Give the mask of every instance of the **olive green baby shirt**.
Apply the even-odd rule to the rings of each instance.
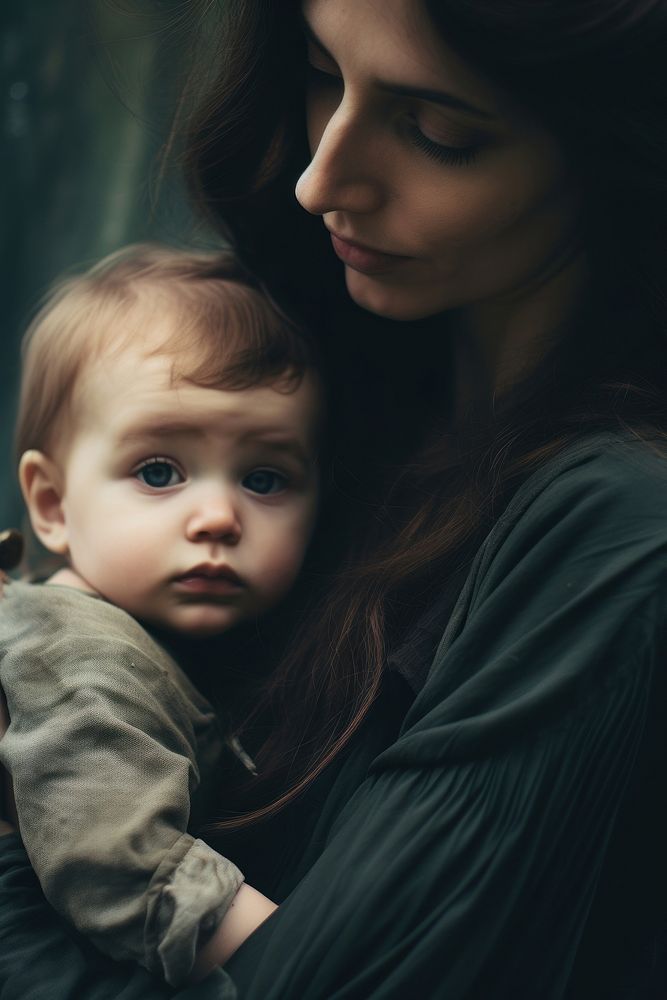
[[[7,698],[12,725],[0,743],[0,759],[13,776],[21,834],[47,899],[102,950],[119,959],[134,959],[176,986],[186,980],[199,945],[218,924],[243,880],[238,868],[186,831],[192,824],[191,799],[203,809],[207,783],[219,758],[223,739],[212,708],[168,654],[128,613],[99,599],[66,587],[12,582],[0,603],[0,682]]]

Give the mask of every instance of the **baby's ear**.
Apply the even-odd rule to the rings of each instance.
[[[58,465],[50,458],[40,451],[32,449],[22,455],[19,465],[19,482],[28,511],[33,529],[43,545],[51,552],[64,555],[68,553],[67,530],[62,505],[64,482]]]

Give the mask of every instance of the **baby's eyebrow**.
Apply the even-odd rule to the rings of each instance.
[[[168,436],[187,435],[195,436],[203,433],[202,427],[196,424],[168,419],[156,419],[138,427],[122,428],[117,435],[120,444],[131,444],[151,438]]]
[[[273,437],[269,434],[255,433],[252,432],[243,438],[243,444],[255,445],[267,450],[281,454],[291,455],[299,460],[303,465],[309,465],[312,461],[312,456],[304,447],[300,441],[295,438],[287,437]]]
[[[117,436],[118,446],[129,447],[158,439],[181,436],[198,437],[205,436],[206,430],[201,424],[167,418],[159,418],[153,421],[149,421],[137,427],[127,427],[120,430]],[[267,451],[294,457],[306,467],[312,463],[313,457],[305,446],[297,438],[269,430],[260,430],[254,428],[239,436],[239,443],[248,448],[257,447]]]

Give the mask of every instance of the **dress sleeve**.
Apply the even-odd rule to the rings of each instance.
[[[394,1000],[414,995],[452,1000],[562,999],[618,810],[644,735],[667,601],[665,574],[667,487],[664,477],[619,460],[596,457],[536,481],[513,502],[480,551],[431,668],[426,686],[411,706],[398,739],[376,759],[335,820],[319,857],[272,917],[251,936],[225,967],[239,998],[250,1000]],[[24,920],[9,919],[0,895],[0,934],[12,935],[29,957],[37,953]],[[0,893],[10,883],[6,861],[0,867]],[[51,992],[53,1000],[68,997],[66,992]],[[50,933],[62,933],[51,920]]]
[[[8,700],[11,724],[0,745],[0,755],[13,776],[20,830],[47,899],[101,950],[120,960],[135,960],[176,986],[187,979],[198,947],[221,920],[243,879],[235,865],[187,832],[191,798],[200,782],[197,731],[205,721],[201,706],[190,699],[187,684],[165,652],[131,621],[125,634],[114,608],[106,629],[98,617],[110,614],[98,601],[82,598],[77,622],[57,628],[60,611],[38,593],[37,599],[50,615],[29,635],[3,649],[0,678]],[[20,628],[21,591],[7,611]]]

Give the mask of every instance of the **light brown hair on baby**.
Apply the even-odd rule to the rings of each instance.
[[[144,338],[147,353],[171,356],[173,383],[184,381],[211,388],[242,389],[269,383],[287,392],[298,385],[305,370],[313,364],[309,342],[242,268],[231,253],[188,251],[155,244],[137,244],[113,253],[82,274],[59,281],[47,296],[26,333],[23,344],[23,371],[15,437],[17,456],[32,448],[47,451],[63,444],[76,416],[80,375],[87,364],[105,354],[112,355]]]

